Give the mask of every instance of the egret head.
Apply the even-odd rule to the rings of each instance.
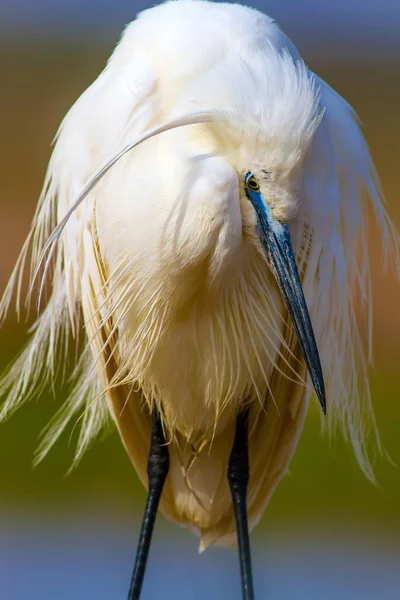
[[[302,61],[297,61],[285,51],[279,53],[268,50],[269,60],[264,62],[256,52],[246,64],[236,62],[218,66],[191,91],[200,107],[209,106],[210,100],[220,117],[209,125],[210,134],[208,151],[222,157],[235,169],[239,180],[240,202],[243,227],[247,230],[261,251],[266,254],[270,268],[275,277],[300,344],[314,386],[324,412],[326,408],[323,375],[307,305],[304,296],[290,236],[290,225],[300,209],[302,181],[309,149],[322,117],[319,87]]]
[[[302,202],[301,191],[308,153],[315,133],[321,121],[322,113],[319,89],[310,73],[301,61],[296,61],[285,52],[281,54],[271,52],[267,64],[254,55],[248,65],[236,63],[228,68],[218,67],[208,76],[207,85],[195,90],[201,107],[211,100],[202,95],[205,89],[212,90],[213,105],[220,114],[220,119],[210,124],[210,151],[224,158],[236,171],[239,182],[240,203],[243,227],[247,230],[259,248],[267,257],[270,268],[275,277],[301,347],[316,392],[324,412],[326,408],[324,382],[318,351],[290,237],[290,224],[295,218]]]

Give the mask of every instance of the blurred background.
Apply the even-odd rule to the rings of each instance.
[[[370,251],[373,271],[375,364],[371,374],[372,394],[383,442],[394,464],[382,459],[375,466],[380,488],[374,488],[361,474],[349,449],[338,438],[332,445],[320,434],[318,410],[311,410],[288,476],[282,481],[267,510],[262,523],[253,535],[257,599],[391,599],[400,597],[400,471],[400,386],[399,377],[400,337],[399,290],[392,273],[384,274],[377,231],[370,225]],[[39,433],[64,397],[61,389],[55,398],[47,394],[26,406],[0,428],[0,598],[6,600],[92,599],[115,600],[126,597],[145,496],[115,432],[98,441],[84,457],[78,469],[67,475],[77,435],[64,435],[44,463],[34,470],[31,465]],[[101,71],[125,24],[149,4],[129,0],[0,0],[0,132],[0,293],[4,288],[29,227],[51,151],[50,143],[67,109]],[[400,124],[400,3],[396,0],[264,0],[251,3],[276,19],[300,50],[307,63],[354,106],[361,119],[383,185],[392,218],[400,227],[399,178]],[[142,598],[239,599],[239,574],[236,551],[213,549],[198,557],[196,539],[186,531],[159,519]],[[26,340],[26,328],[11,317],[0,332],[0,367],[5,367]]]

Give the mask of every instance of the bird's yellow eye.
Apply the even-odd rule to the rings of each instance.
[[[257,179],[252,175],[246,180],[246,187],[253,191],[258,192],[260,191],[260,187]]]

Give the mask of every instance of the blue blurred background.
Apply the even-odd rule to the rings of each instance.
[[[26,407],[0,428],[0,598],[6,600],[94,599],[115,600],[126,596],[145,496],[115,432],[91,448],[76,471],[66,477],[76,437],[66,434],[43,464],[33,471],[31,463],[39,432],[64,397],[61,389],[56,399],[46,394]],[[318,411],[311,410],[289,475],[281,483],[268,508],[261,526],[254,533],[255,576],[258,599],[393,600],[400,596],[400,476],[398,467],[383,459],[375,466],[381,489],[374,488],[361,475],[350,452],[338,438],[331,446],[320,434]],[[125,24],[150,4],[120,0],[0,0],[0,132],[0,292],[5,285],[30,224],[50,153],[50,143],[66,110],[101,71]],[[381,178],[393,220],[400,226],[398,155],[400,146],[400,4],[398,0],[268,0],[251,4],[274,17],[299,48],[307,63],[352,103],[359,114]],[[240,599],[237,553],[216,548],[197,556],[197,540],[189,533],[159,518],[143,598]],[[383,273],[376,231],[371,225],[370,242],[374,289],[375,368],[371,373],[372,393],[383,441],[394,463],[400,464],[400,384],[398,380],[400,345],[399,289],[392,275]],[[11,316],[0,334],[0,363],[4,367],[24,343],[26,332]]]

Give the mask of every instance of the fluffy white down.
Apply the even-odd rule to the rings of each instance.
[[[254,231],[254,216],[243,194],[242,177],[250,169],[262,179],[261,168],[270,173],[262,183],[263,193],[278,217],[288,220],[304,279],[304,287],[325,374],[328,404],[327,426],[332,433],[338,424],[353,446],[362,470],[373,479],[366,443],[371,434],[380,446],[369,393],[366,360],[356,316],[355,295],[367,308],[368,328],[371,332],[371,297],[366,228],[368,205],[372,206],[382,231],[386,255],[399,264],[399,239],[387,216],[369,153],[352,110],[330,87],[307,69],[290,41],[270,18],[245,6],[177,0],[143,12],[126,29],[105,70],[73,106],[60,127],[31,232],[0,305],[4,317],[16,287],[20,309],[20,287],[27,256],[32,252],[31,270],[34,274],[45,241],[88,183],[111,157],[147,130],[171,118],[208,109],[214,110],[212,122],[188,126],[155,136],[121,158],[69,218],[56,247],[49,272],[51,292],[34,326],[28,347],[3,378],[0,390],[6,397],[0,417],[5,418],[52,376],[70,337],[79,337],[82,325],[82,305],[97,280],[102,324],[113,318],[119,366],[111,385],[128,383],[141,388],[149,402],[160,402],[172,434],[174,429],[196,442],[205,432],[223,430],[249,393],[262,406],[272,370],[284,343],[281,303]],[[74,375],[75,388],[46,432],[37,457],[42,458],[74,415],[82,415],[77,460],[110,414],[98,370],[98,357],[87,342]],[[106,293],[100,286],[92,244],[97,244],[109,274]]]

